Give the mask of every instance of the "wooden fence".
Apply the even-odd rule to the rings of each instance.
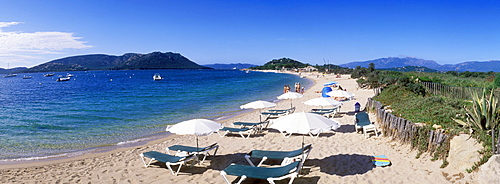
[[[383,136],[387,136],[399,141],[405,143],[411,144],[412,140],[417,139],[417,132],[422,128],[422,124],[417,124],[403,118],[398,117],[383,108],[383,106],[381,102],[373,100],[369,98],[365,107],[367,111],[371,112],[375,114],[377,118],[377,123],[378,123]],[[439,145],[448,140],[450,136],[444,133],[442,129],[436,130],[431,130],[426,134],[428,135],[427,140],[427,150],[431,152],[435,150]]]
[[[430,94],[437,95],[441,95],[446,97],[457,98],[467,100],[472,100],[472,96],[471,96],[474,92],[480,94],[482,93],[484,88],[480,87],[468,87],[454,86],[450,86],[444,85],[440,83],[425,82],[421,82],[422,85],[427,89]],[[500,94],[500,93],[496,92],[495,91],[495,96],[499,96]]]
[[[426,88],[428,92],[434,95],[441,95],[447,97],[456,98],[466,100],[472,100],[472,94],[475,93],[480,94],[483,92],[484,88],[480,87],[470,87],[450,86],[444,85],[440,83],[425,82],[421,82],[422,85]],[[492,144],[493,154],[500,154],[500,131],[498,130],[493,130],[492,133]],[[495,97],[500,97],[500,91],[497,90],[493,92]],[[496,131],[498,131],[498,136],[495,138]]]

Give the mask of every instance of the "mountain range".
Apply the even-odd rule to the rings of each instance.
[[[19,72],[45,72],[68,71],[102,70],[128,70],[151,69],[211,69],[211,68],[202,66],[197,64],[178,53],[166,52],[165,53],[159,52],[151,52],[153,53],[146,54],[128,53],[121,56],[117,56],[101,54],[97,54],[74,56],[68,57],[47,62]]]
[[[395,57],[391,57],[387,58],[382,58],[373,60],[356,62],[352,62],[344,64],[338,65],[345,67],[354,68],[357,66],[368,67],[369,63],[374,63],[376,69],[396,68],[410,66],[422,66],[426,67],[440,71],[457,71],[461,72],[465,71],[474,72],[487,72],[491,71],[496,72],[500,72],[500,61],[496,60],[488,61],[472,61],[455,64],[449,64],[441,65],[436,62],[432,60],[427,60],[410,57],[401,58]]]

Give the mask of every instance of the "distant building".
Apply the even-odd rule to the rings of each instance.
[[[316,71],[319,69],[315,69],[317,68],[310,66],[306,66],[308,67],[301,68],[298,70],[305,72],[309,72]]]

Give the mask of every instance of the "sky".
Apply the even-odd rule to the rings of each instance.
[[[79,1],[57,0],[0,0],[0,68],[15,67],[32,67],[56,59],[72,56],[90,54],[99,54],[122,55],[126,53],[176,52],[199,64],[230,63],[246,63],[262,65],[272,60],[285,57],[314,65],[333,64],[342,64],[357,61],[364,61],[387,57],[413,57],[435,61],[441,64],[453,64],[468,61],[479,61],[500,60],[500,1],[464,0],[447,1],[359,0],[332,0],[326,1],[304,0],[179,0],[175,1],[167,0],[156,1],[150,0],[91,0]]]

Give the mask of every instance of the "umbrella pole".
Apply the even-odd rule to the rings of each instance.
[[[196,135],[196,144],[197,148],[196,151],[198,152],[199,147],[198,140],[198,135]]]
[[[197,134],[196,136],[196,144],[197,148],[196,146],[196,152],[199,152],[198,136]],[[199,158],[197,158],[198,164],[200,164],[200,162]],[[198,157],[198,155],[195,156]]]
[[[304,158],[305,160],[304,149],[304,134],[301,135],[303,135],[302,138],[303,136],[302,147],[302,157],[301,162],[304,163],[305,162]],[[298,171],[296,172],[301,172],[299,171]]]

